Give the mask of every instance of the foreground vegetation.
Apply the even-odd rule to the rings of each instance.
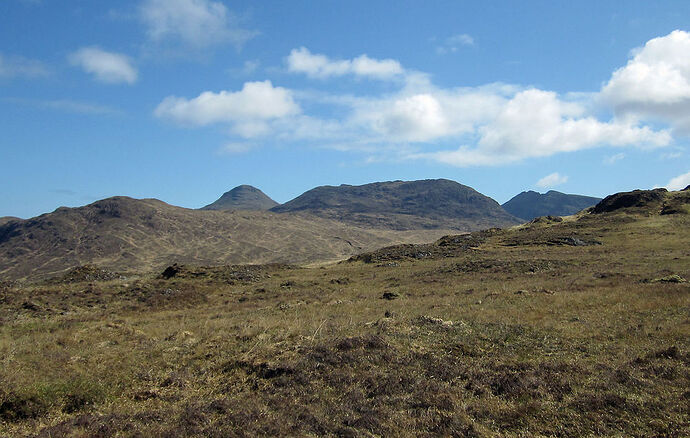
[[[434,244],[387,248],[334,265],[311,268],[284,266],[171,267],[164,274],[115,274],[93,268],[77,269],[62,277],[38,283],[5,283],[0,290],[0,435],[54,437],[118,436],[494,436],[690,436],[690,284],[690,215],[683,205],[676,213],[660,215],[656,210],[625,210],[561,220],[544,218],[517,228],[444,238]]]

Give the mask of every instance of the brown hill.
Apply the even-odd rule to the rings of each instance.
[[[137,200],[125,197],[114,197],[77,208],[62,207],[51,213],[27,220],[10,222],[0,227],[0,278],[11,279],[52,275],[78,265],[93,264],[113,270],[137,270],[160,269],[174,262],[203,264],[266,263],[306,263],[338,260],[365,250],[370,250],[389,244],[412,240],[417,242],[434,240],[444,232],[439,230],[431,232],[396,232],[388,230],[368,230],[309,215],[243,211],[227,212],[193,210],[172,206],[154,199]]]
[[[389,228],[402,230],[444,228],[467,231],[512,225],[522,222],[505,211],[497,202],[469,187],[450,180],[437,179],[433,180],[379,182],[358,186],[346,185],[317,187],[284,204],[270,209],[275,212],[307,212],[322,217],[370,227]]]

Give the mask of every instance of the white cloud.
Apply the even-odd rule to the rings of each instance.
[[[555,172],[544,177],[539,180],[536,184],[537,187],[544,188],[550,188],[566,183],[569,177],[561,175],[557,172]]]
[[[500,165],[528,159],[601,147],[637,148],[646,149],[668,146],[673,143],[679,125],[670,126],[639,115],[623,112],[611,96],[624,96],[616,82],[618,74],[599,92],[570,92],[561,94],[551,91],[499,83],[473,87],[441,88],[433,84],[430,75],[404,68],[394,59],[375,60],[364,55],[353,59],[333,59],[321,54],[313,54],[303,47],[292,51],[286,59],[287,70],[317,78],[341,77],[346,75],[396,80],[399,90],[380,95],[335,95],[324,92],[290,90],[274,86],[269,82],[246,83],[242,91],[213,93],[207,92],[194,99],[168,97],[159,106],[155,114],[195,126],[223,122],[238,137],[249,138],[270,134],[284,143],[296,142],[345,151],[360,151],[377,158],[429,160],[455,166],[477,166]],[[326,120],[315,114],[302,113],[299,103],[305,102],[304,108],[328,107],[331,118]],[[635,54],[630,63],[647,60],[642,49]],[[621,152],[608,158],[608,162],[618,161],[625,155]],[[254,87],[261,88],[263,98],[253,97]],[[670,34],[682,40],[686,33]],[[681,112],[687,118],[690,112]]]
[[[464,145],[455,150],[435,152],[422,152],[410,155],[409,158],[424,158],[456,166],[463,166],[501,164],[518,161],[528,158],[549,156],[558,153],[569,152],[606,145],[611,146],[634,146],[653,147],[664,146],[670,143],[671,137],[667,131],[655,131],[650,128],[619,121],[603,122],[587,114],[585,108],[580,104],[559,99],[556,93],[533,89],[519,91],[509,97],[487,91],[478,92],[445,98],[457,108],[465,107],[466,111],[452,110],[452,106],[446,102],[443,116],[451,121],[446,125],[456,129],[445,131],[439,129],[435,133],[439,134],[436,140],[453,141],[458,134],[468,134],[473,145]],[[464,131],[457,127],[465,127]]]
[[[223,3],[207,0],[144,0],[139,10],[140,18],[147,27],[147,34],[152,41],[159,42],[168,39],[199,48],[228,42],[240,48],[249,40],[259,33],[245,29],[240,26],[237,19],[226,7]]]
[[[436,47],[436,53],[441,54],[454,53],[464,46],[472,46],[476,43],[473,37],[467,34],[457,34],[452,36],[445,39],[442,44]]]
[[[293,49],[286,60],[289,71],[295,73],[303,73],[310,77],[323,79],[328,77],[350,75],[380,79],[389,79],[403,74],[404,70],[398,61],[390,59],[378,60],[369,57],[365,54],[350,60],[332,60],[325,55],[317,54],[312,54],[307,48],[302,47],[298,49]]]
[[[690,55],[690,33],[677,29],[668,35],[650,40],[644,46],[633,51],[633,56],[625,66],[615,71],[601,92],[602,100],[613,107],[618,114],[639,119],[650,119],[667,123],[674,127],[676,131],[684,135],[690,135]]]
[[[138,79],[138,73],[131,60],[126,56],[121,54],[105,51],[97,47],[85,47],[73,53],[69,56],[69,60],[73,65],[78,66],[88,73],[94,75],[97,80],[107,83],[124,83],[133,84]]]
[[[166,98],[156,107],[155,114],[159,117],[171,119],[179,123],[200,126],[219,123],[230,124],[234,132],[245,138],[254,137],[266,134],[270,131],[269,121],[300,114],[300,106],[295,102],[291,91],[281,87],[274,87],[270,81],[261,82],[247,82],[240,91],[233,92],[223,91],[216,93],[208,91],[202,93],[194,99],[189,99],[172,96]]]
[[[446,134],[449,129],[449,123],[439,102],[435,97],[429,94],[420,94],[395,100],[385,112],[374,115],[373,125],[374,129],[392,139],[416,142],[432,140]]]
[[[445,138],[473,133],[481,123],[485,123],[493,118],[505,103],[500,87],[451,90],[439,90],[428,84],[420,86],[407,87],[400,94],[390,97],[356,100],[351,103],[354,110],[351,122],[377,135],[383,140],[411,143],[420,142],[430,142]],[[406,92],[409,87],[413,92]]]
[[[603,145],[620,146],[639,145],[655,147],[667,145],[671,139],[670,134],[663,131],[657,132],[647,127],[639,127],[620,121],[602,122],[587,114],[581,105],[559,99],[556,93],[534,89],[530,89],[518,93],[505,105],[495,119],[480,129],[481,137],[477,145],[482,149],[519,158],[548,156],[558,152],[569,152]]]
[[[681,190],[690,185],[690,172],[686,172],[688,173],[683,174],[671,179],[665,187],[669,190]]]
[[[47,76],[49,73],[48,69],[42,62],[18,56],[4,56],[0,53],[0,78],[29,77],[29,78]]]

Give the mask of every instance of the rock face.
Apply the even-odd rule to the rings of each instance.
[[[200,209],[203,210],[268,210],[280,204],[269,197],[260,190],[250,185],[240,185],[225,193],[216,201]]]
[[[591,197],[571,194],[567,194],[552,190],[542,194],[532,191],[523,192],[517,195],[502,205],[505,210],[512,215],[528,221],[541,216],[565,216],[574,214],[584,209],[597,204],[602,198]]]
[[[622,192],[611,195],[605,198],[595,206],[592,212],[596,214],[610,212],[626,208],[636,208],[653,209],[660,206],[666,197],[667,190],[662,188],[651,190],[636,190],[629,192]]]
[[[346,185],[317,187],[282,205],[272,208],[271,211],[279,213],[290,212],[306,212],[317,216],[376,227],[386,227],[398,229],[431,228],[449,227],[468,230],[511,225],[519,223],[518,219],[505,212],[497,202],[467,186],[445,179],[431,180],[381,182],[358,186]]]

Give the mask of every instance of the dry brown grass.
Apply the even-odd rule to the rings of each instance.
[[[652,281],[673,275],[690,279],[690,215],[614,215],[534,225],[491,234],[477,245],[439,249],[429,257],[415,258],[392,250],[393,259],[349,262],[314,268],[266,267],[248,277],[232,273],[237,267],[214,269],[191,268],[196,274],[162,279],[156,274],[139,274],[103,281],[48,282],[1,286],[0,298],[0,436],[10,436],[374,436],[689,436],[690,428],[690,284]],[[548,243],[563,236],[597,241],[602,245],[578,246]]]

